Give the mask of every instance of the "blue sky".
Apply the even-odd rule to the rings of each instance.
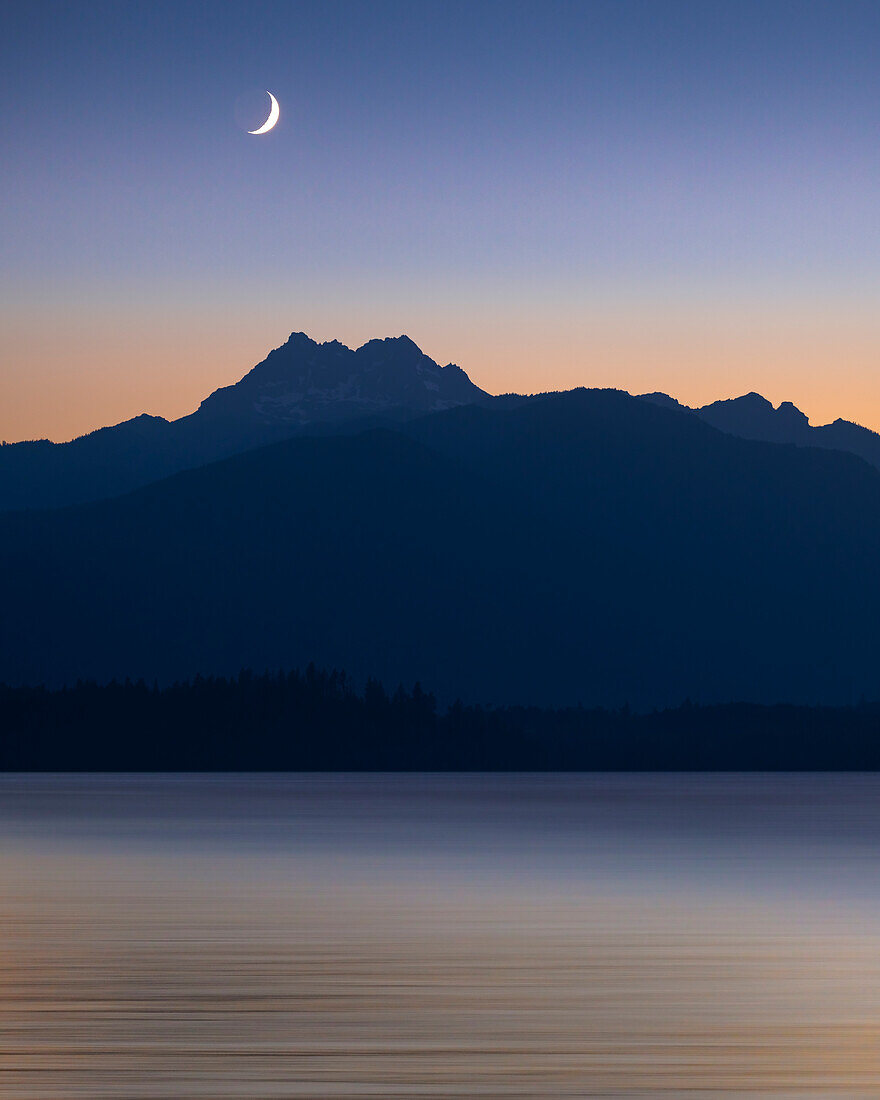
[[[7,3],[0,60],[2,98],[0,436],[61,438],[143,410],[180,416],[211,389],[235,379],[294,328],[352,343],[405,331],[439,361],[456,360],[489,390],[540,389],[579,384],[666,390],[695,403],[752,389],[800,404],[817,422],[840,414],[880,427],[878,264],[880,257],[880,5],[865,3],[620,3]],[[281,101],[281,122],[271,134],[250,138],[235,120],[236,99],[264,87]]]

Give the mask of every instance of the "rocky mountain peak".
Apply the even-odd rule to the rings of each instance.
[[[217,391],[202,403],[197,416],[303,427],[310,424],[342,421],[370,415],[415,415],[488,399],[488,395],[471,383],[464,371],[454,366],[441,367],[405,335],[369,341],[355,351],[336,340],[319,344],[302,332],[293,332],[285,344],[274,350],[236,384]]]
[[[808,427],[809,423],[808,417],[790,401],[783,401],[776,410],[776,416],[781,420],[797,426]]]

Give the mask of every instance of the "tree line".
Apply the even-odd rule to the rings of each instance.
[[[81,683],[61,688],[0,686],[0,770],[72,771],[217,770],[874,770],[880,768],[880,704],[834,707],[740,704],[701,706],[687,702],[675,708],[648,713],[580,707],[551,708],[454,704],[442,710],[420,684],[389,692],[373,678],[359,691],[343,671],[308,669],[258,674],[245,670],[233,677],[201,677],[165,686],[140,682]]]

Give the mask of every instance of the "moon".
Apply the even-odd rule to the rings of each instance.
[[[264,134],[272,129],[276,124],[280,116],[280,108],[276,99],[272,93],[267,91],[271,102],[271,108],[267,119],[261,127],[253,131],[248,131],[249,134],[256,135]]]

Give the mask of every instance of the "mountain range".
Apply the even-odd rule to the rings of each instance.
[[[82,678],[174,678],[316,663],[393,683],[420,680],[448,701],[650,707],[728,701],[846,703],[880,692],[880,470],[848,450],[742,437],[778,423],[779,411],[748,398],[694,411],[657,397],[587,389],[526,397],[491,398],[454,367],[440,367],[405,339],[372,342],[357,351],[310,341],[300,333],[232,388],[214,393],[194,415],[161,428],[180,441],[175,460],[191,465],[168,477],[150,478],[133,457],[128,468],[150,483],[105,498],[58,509],[13,510],[0,516],[0,681],[57,684]],[[739,426],[737,435],[708,422],[716,414]],[[88,493],[97,494],[99,462],[93,462]]]
[[[336,341],[318,344],[303,333],[293,333],[284,345],[274,350],[234,385],[215,390],[192,414],[173,421],[145,414],[58,445],[45,439],[0,447],[0,510],[69,505],[119,494],[176,472],[307,431],[336,430],[342,425],[389,423],[462,404],[490,400],[490,396],[471,383],[464,371],[452,364],[442,367],[427,356],[407,337],[372,340],[354,351]]]
[[[372,340],[354,351],[337,341],[318,343],[297,331],[235,384],[212,392],[193,413],[173,421],[145,414],[61,444],[42,439],[0,446],[0,511],[61,506],[98,500],[117,495],[180,471],[300,434],[331,433],[399,423],[412,418],[466,404],[511,406],[525,399],[517,395],[494,397],[473,384],[463,370],[452,363],[441,367],[406,336]],[[841,418],[828,425],[812,427],[804,414],[788,401],[776,407],[756,393],[691,409],[663,393],[639,394],[640,399],[698,417],[719,430],[747,439],[848,451],[880,468],[880,434]]]
[[[717,401],[698,408],[689,408],[663,393],[641,394],[640,398],[663,406],[689,412],[722,431],[747,439],[844,451],[858,455],[880,469],[880,434],[852,422],[840,419],[825,425],[811,426],[807,417],[789,401],[784,401],[776,408],[765,398],[754,392],[736,398]]]

